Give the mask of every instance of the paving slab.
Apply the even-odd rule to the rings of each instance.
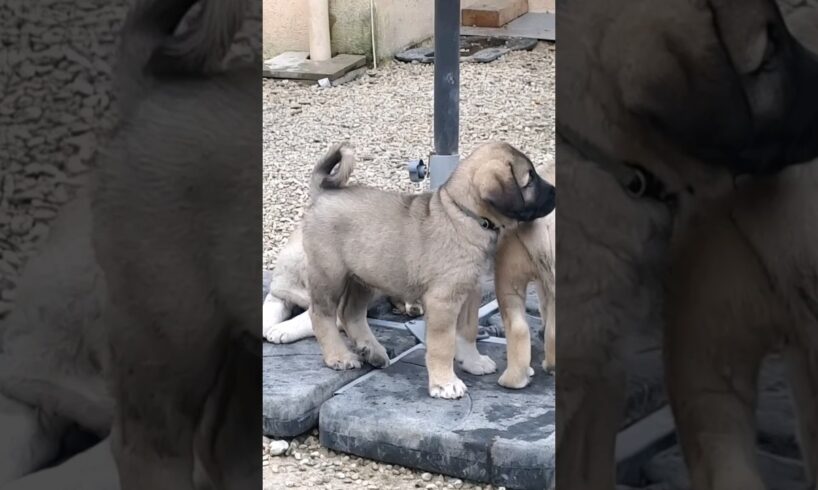
[[[554,472],[554,442],[555,420],[554,378],[538,370],[531,385],[523,390],[510,390],[497,385],[497,379],[506,365],[505,346],[499,339],[479,343],[480,350],[498,363],[498,372],[492,375],[476,376],[456,370],[470,390],[462,400],[442,400],[429,398],[427,390],[427,376],[424,360],[425,350],[422,345],[415,347],[403,358],[386,369],[377,371],[342,390],[323,405],[320,412],[319,429],[321,443],[329,448],[377,460],[516,489],[543,489],[550,483]],[[533,366],[539,366],[543,356],[541,346],[535,351]]]
[[[461,27],[461,34],[468,35],[498,37],[514,37],[529,38],[550,41],[556,41],[556,29],[555,14],[548,12],[529,12],[500,27]]]
[[[263,76],[271,78],[311,80],[316,81],[327,78],[331,81],[338,79],[351,71],[366,65],[366,57],[361,55],[339,54],[326,61],[315,61],[308,59],[309,53],[303,52],[286,52],[263,62]]]
[[[340,388],[374,369],[367,365],[360,369],[344,371],[336,371],[324,366],[319,346],[314,338],[307,338],[291,344],[284,345],[263,343],[263,426],[264,434],[270,437],[293,437],[312,429],[317,423],[320,406]],[[372,326],[375,335],[384,346],[392,359],[416,345],[417,341],[408,331],[391,328]]]

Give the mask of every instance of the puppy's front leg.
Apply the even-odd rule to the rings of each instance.
[[[466,297],[454,298],[450,292],[443,292],[436,294],[428,294],[424,299],[427,326],[426,339],[426,362],[429,379],[429,395],[435,398],[455,399],[460,398],[467,392],[466,385],[455,375],[453,366],[455,353],[456,333],[456,322]]]
[[[459,362],[462,369],[467,372],[476,375],[481,375],[493,373],[497,370],[496,364],[490,357],[480,354],[476,346],[476,340],[478,332],[478,313],[480,304],[481,294],[479,289],[475,289],[464,303],[460,312],[457,323],[456,348],[455,359]]]

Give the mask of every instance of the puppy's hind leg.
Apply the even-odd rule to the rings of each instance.
[[[459,362],[462,369],[467,372],[476,375],[481,375],[493,373],[497,370],[496,364],[490,357],[480,354],[476,345],[476,340],[478,332],[478,313],[481,297],[480,290],[477,289],[471,293],[461,309],[457,323],[457,330],[455,359]]]
[[[379,368],[387,367],[389,363],[389,358],[386,350],[375,337],[367,321],[367,308],[373,296],[372,290],[355,281],[349,281],[339,309],[339,318],[344,329],[349,337],[354,343],[357,350],[369,364]]]
[[[527,281],[517,277],[509,280],[496,282],[496,287],[498,302],[506,333],[507,343],[507,367],[498,380],[499,385],[509,388],[520,389],[525,387],[529,384],[534,372],[531,366],[531,338],[530,329],[525,314],[525,300]]]
[[[314,333],[321,349],[325,364],[332,369],[339,370],[356,369],[362,366],[361,360],[347,345],[342,337],[336,321],[339,303],[344,292],[344,279],[341,271],[337,271],[333,274],[327,273],[331,264],[327,264],[322,268],[315,263],[311,269],[309,278],[311,303],[308,310]]]
[[[556,319],[555,292],[553,287],[548,288],[538,280],[535,284],[538,297],[541,319],[544,325],[545,332],[545,358],[542,364],[543,369],[548,373],[554,373],[556,366]]]
[[[292,343],[305,338],[314,336],[309,309],[290,319],[268,327],[265,325],[265,332],[264,336],[267,341],[278,344],[285,344]]]

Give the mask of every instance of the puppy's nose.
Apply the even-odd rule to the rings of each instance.
[[[540,202],[539,213],[538,217],[542,217],[547,215],[551,213],[555,208],[556,194],[556,190],[554,186],[548,184],[544,192],[543,193],[543,197]]]

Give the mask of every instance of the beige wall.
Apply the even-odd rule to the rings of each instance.
[[[434,0],[375,0],[376,48],[380,59],[389,58],[401,49],[429,38],[433,33],[433,10]],[[268,58],[285,51],[309,51],[309,41],[307,14],[307,2],[303,0],[263,0],[264,10],[263,26],[264,44],[264,57]],[[364,54],[371,59],[370,0],[330,0],[330,27],[333,53]]]
[[[284,51],[307,51],[309,40],[307,18],[307,0],[263,0],[263,54],[265,59]]]

